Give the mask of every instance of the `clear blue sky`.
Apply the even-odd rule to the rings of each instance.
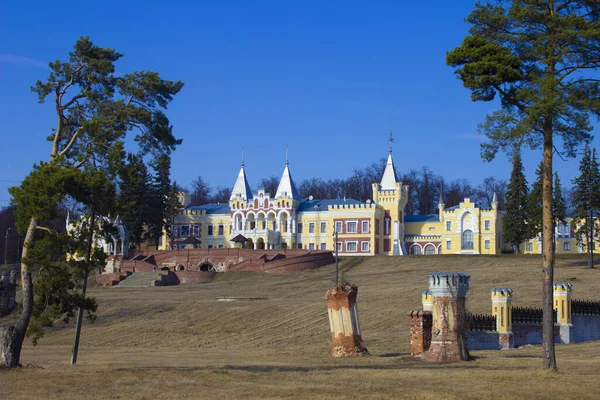
[[[51,104],[39,105],[29,88],[38,79],[47,78],[47,61],[66,58],[78,37],[88,34],[97,45],[115,48],[126,56],[116,65],[120,73],[141,69],[159,71],[164,78],[184,80],[185,86],[167,111],[176,135],[184,140],[173,156],[172,178],[185,186],[200,174],[213,186],[233,186],[240,165],[241,147],[245,148],[246,171],[253,186],[263,177],[280,176],[285,165],[285,146],[289,145],[290,165],[294,179],[347,177],[354,168],[361,168],[387,155],[389,129],[395,131],[394,158],[398,170],[426,167],[450,180],[465,178],[476,185],[489,175],[507,179],[511,168],[504,153],[491,163],[484,163],[479,156],[477,125],[497,103],[471,103],[468,92],[445,64],[445,52],[460,44],[469,27],[464,21],[475,1],[294,1],[290,0],[166,2],[151,1],[117,1],[87,2],[69,0],[61,2],[6,2],[0,16],[0,129],[3,145],[0,149],[0,205],[6,205],[9,198],[6,188],[19,182],[29,172],[34,161],[47,160],[51,145],[44,140],[56,121]],[[564,162],[557,158],[556,165],[565,185],[577,174],[578,159]],[[540,152],[525,153],[525,168],[531,182]]]

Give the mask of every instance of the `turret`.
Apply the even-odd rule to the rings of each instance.
[[[235,198],[239,198],[245,201],[248,201],[252,199],[252,193],[246,177],[244,166],[243,151],[242,153],[242,159],[241,168],[238,175],[237,179],[235,183],[230,197],[230,201],[234,200]]]
[[[512,332],[512,289],[508,288],[495,288],[491,290],[492,309],[492,313],[496,318],[496,331],[503,333]]]
[[[289,163],[287,155],[287,147],[286,150],[286,165],[276,192],[275,197],[276,199],[284,196],[291,199],[295,201],[299,201],[300,199],[296,188],[289,170]]]
[[[438,201],[438,206],[439,218],[442,223],[444,222],[443,214],[445,206],[443,198],[443,191],[441,187],[440,192],[440,193]]]
[[[572,285],[567,282],[554,282],[554,308],[557,313],[557,320],[558,324],[571,324],[571,301]]]
[[[500,349],[509,349],[514,347],[514,338],[512,330],[512,289],[508,288],[495,288],[491,290],[492,309],[492,313],[496,320],[496,330],[498,333],[498,338]]]

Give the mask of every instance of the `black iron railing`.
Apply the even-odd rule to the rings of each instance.
[[[474,331],[496,331],[496,316],[491,315],[466,314],[466,329]]]
[[[543,323],[543,312],[542,308],[515,307],[512,307],[512,324],[518,323],[541,324]],[[553,319],[555,324],[557,321],[557,314],[555,309],[553,313],[554,314]]]
[[[585,315],[600,315],[600,301],[590,301],[576,300],[572,300],[571,306],[572,314]]]

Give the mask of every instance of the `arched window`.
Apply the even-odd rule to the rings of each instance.
[[[461,248],[464,250],[471,250],[474,248],[473,241],[473,232],[470,230],[465,230],[462,235],[462,244]]]
[[[424,251],[425,255],[435,255],[435,247],[431,244],[427,244],[425,247]]]
[[[413,255],[421,255],[421,247],[419,245],[415,244],[413,245],[412,245],[410,249],[410,253]]]

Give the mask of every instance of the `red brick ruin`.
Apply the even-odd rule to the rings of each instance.
[[[346,284],[336,286],[328,290],[325,297],[327,302],[332,341],[332,356],[337,357],[368,354],[367,348],[363,345],[359,322],[356,300],[358,289],[356,285]]]
[[[459,273],[434,273],[429,276],[429,290],[433,298],[432,311],[413,311],[408,315],[408,320],[411,331],[411,354],[428,362],[452,362],[469,360],[470,356],[467,347],[465,297],[469,287],[470,275]]]

